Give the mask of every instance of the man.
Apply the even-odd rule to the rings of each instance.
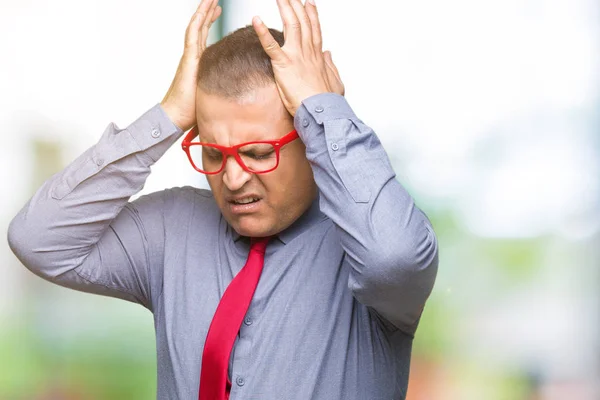
[[[430,223],[396,179],[386,154],[374,132],[355,115],[343,96],[345,90],[329,52],[322,52],[320,27],[315,3],[296,0],[277,0],[286,35],[269,29],[255,16],[252,27],[243,28],[205,49],[209,27],[222,12],[215,0],[203,0],[187,28],[184,54],[172,84],[164,99],[123,131],[111,123],[98,142],[64,170],[48,180],[13,220],[8,232],[10,245],[23,264],[43,278],[78,290],[117,297],[142,304],[154,313],[158,359],[158,399],[171,399],[393,399],[405,399],[413,335],[436,274],[438,259],[437,241]],[[154,193],[129,203],[129,198],[141,189],[153,163],[184,133],[193,127],[182,144],[194,168],[207,175],[211,191],[189,188],[175,188]]]

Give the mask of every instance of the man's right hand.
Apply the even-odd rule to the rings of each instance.
[[[218,0],[201,0],[201,1],[186,30],[184,51],[175,76],[168,91],[162,101],[161,105],[173,123],[184,131],[188,130],[196,124],[195,109],[195,99],[200,58],[206,47],[209,29],[213,22],[220,16],[222,9],[218,5]]]

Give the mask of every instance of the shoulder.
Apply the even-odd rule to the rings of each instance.
[[[142,196],[130,203],[135,209],[151,209],[162,213],[171,215],[176,214],[188,214],[192,212],[209,213],[207,214],[218,212],[218,207],[211,191],[206,189],[202,189],[189,186],[174,187],[150,193]]]
[[[212,203],[216,204],[212,192],[209,190],[200,188],[196,188],[191,186],[184,186],[180,187],[174,187],[166,189],[162,191],[164,198],[175,202],[194,203],[199,203],[208,204]]]

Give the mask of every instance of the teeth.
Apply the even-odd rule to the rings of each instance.
[[[242,199],[234,201],[234,203],[239,204],[246,204],[251,203],[259,200],[257,199],[259,198],[244,198],[246,199]]]

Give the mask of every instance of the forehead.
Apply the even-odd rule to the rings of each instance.
[[[249,141],[278,139],[293,130],[293,119],[285,108],[275,85],[270,85],[249,91],[241,97],[233,98],[228,98],[214,94],[207,94],[198,88],[196,98],[196,116],[200,140],[213,143],[229,146]]]

